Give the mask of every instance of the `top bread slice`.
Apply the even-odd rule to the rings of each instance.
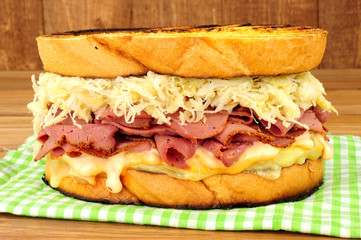
[[[327,31],[310,27],[298,27],[278,25],[262,26],[238,25],[227,25],[223,26],[210,26],[140,29],[118,29],[77,31],[41,36],[37,38],[39,53],[45,70],[67,76],[96,77],[110,77],[137,75],[143,75],[150,71],[163,74],[200,78],[228,78],[240,76],[292,74],[311,70],[320,64],[325,50],[326,44]]]

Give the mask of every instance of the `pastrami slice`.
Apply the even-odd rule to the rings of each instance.
[[[195,153],[197,145],[186,139],[171,136],[161,135],[155,135],[155,143],[163,161],[169,165],[175,167],[184,169],[188,167],[186,160],[192,157]]]

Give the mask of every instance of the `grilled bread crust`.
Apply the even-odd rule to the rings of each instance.
[[[255,206],[286,201],[291,201],[304,198],[310,195],[322,184],[323,172],[323,160],[320,159],[316,160],[307,160],[304,164],[300,165],[296,164],[281,170],[281,176],[275,180],[270,180],[251,173],[242,173],[235,175],[222,174],[209,177],[199,181],[193,181],[178,179],[162,174],[151,173],[134,170],[128,170],[120,176],[123,185],[123,190],[119,193],[110,193],[106,187],[106,174],[101,174],[96,176],[96,182],[93,186],[87,183],[82,183],[69,176],[65,177],[57,189],[64,194],[76,198],[91,201],[118,204],[144,204],[152,206],[179,208],[201,209],[220,208],[226,208],[242,206]],[[49,168],[47,166],[45,176],[45,181],[50,183],[51,175]]]
[[[259,26],[239,25],[226,25],[224,26],[211,26],[141,29],[118,29],[77,31],[40,36],[37,40],[39,52],[45,70],[63,75],[87,77],[111,77],[135,75],[143,75],[150,71],[162,74],[201,78],[228,78],[247,75],[273,75],[299,73],[313,69],[319,65],[323,56],[326,45],[327,31],[310,27],[296,27],[280,25]]]

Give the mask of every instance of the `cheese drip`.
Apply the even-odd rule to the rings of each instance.
[[[98,174],[105,173],[107,176],[106,186],[110,192],[117,193],[122,190],[122,184],[119,176],[128,169],[132,169],[156,173],[162,173],[176,178],[197,181],[213,175],[222,174],[237,174],[244,171],[253,173],[271,179],[275,179],[279,177],[283,167],[288,167],[294,164],[302,164],[308,159],[315,160],[319,158],[326,160],[330,159],[333,154],[331,146],[324,138],[321,134],[307,132],[297,138],[295,142],[289,147],[285,148],[277,148],[260,142],[256,142],[244,152],[236,162],[229,167],[225,167],[223,163],[202,147],[198,147],[194,156],[186,161],[190,168],[186,170],[172,167],[165,164],[161,159],[157,150],[153,149],[147,153],[124,152],[105,159],[101,158],[97,158],[87,154],[74,158],[64,155],[60,158],[51,158],[49,153],[47,156],[47,167],[49,167],[51,176],[50,185],[55,188],[59,186],[63,178],[67,176],[71,176],[78,180],[84,181],[90,184],[95,184],[95,178]]]

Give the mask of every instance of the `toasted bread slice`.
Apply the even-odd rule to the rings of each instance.
[[[89,77],[110,77],[136,75],[142,75],[149,71],[165,74],[187,77],[208,78],[228,78],[247,75],[268,75],[291,74],[311,70],[319,65],[323,56],[326,45],[327,31],[310,27],[297,27],[276,25],[270,26],[228,25],[224,26],[210,26],[142,29],[119,29],[75,31],[37,37],[38,48],[45,70],[63,75]]]
[[[241,206],[255,206],[268,204],[305,198],[315,191],[323,182],[323,159],[316,160],[307,160],[304,164],[300,165],[296,164],[282,169],[280,178],[273,180],[267,179],[254,174],[244,172],[234,175],[221,174],[212,176],[199,181],[194,181],[178,179],[162,174],[144,172],[130,169],[120,176],[123,186],[122,192],[114,193],[109,192],[106,186],[106,175],[102,174],[96,176],[96,183],[92,185],[85,182],[79,182],[69,175],[63,178],[57,190],[69,196],[90,201],[111,203],[118,204],[140,204],[144,203],[151,206],[179,208],[205,209],[214,208],[225,208]],[[51,182],[50,162],[47,160],[45,178],[45,182]]]

